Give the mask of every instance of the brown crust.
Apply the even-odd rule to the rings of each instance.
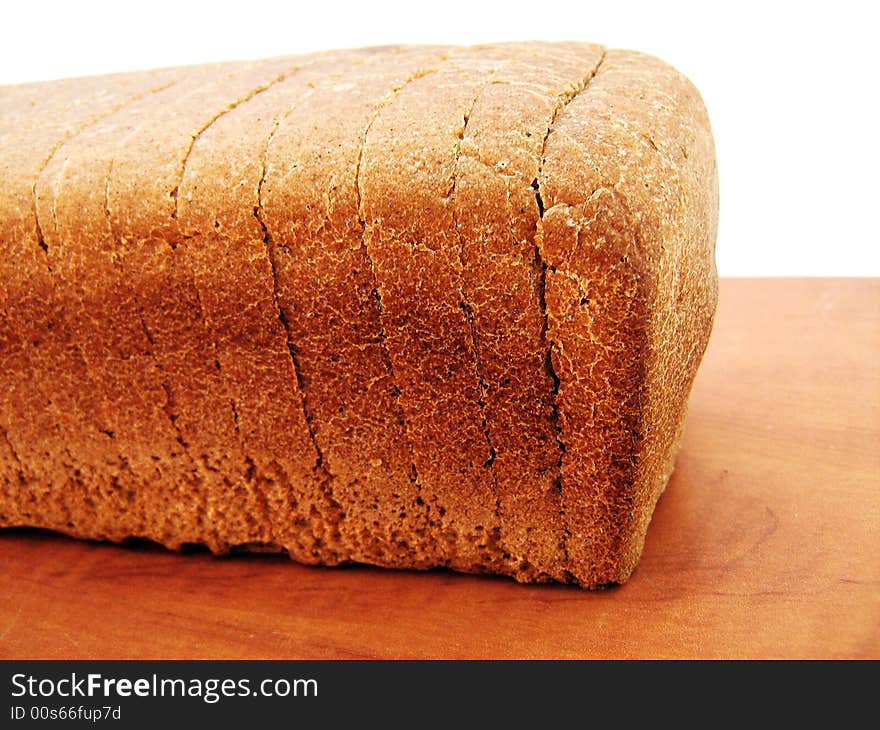
[[[281,546],[297,559],[309,562],[337,562],[339,508],[325,488],[328,477],[307,420],[296,359],[292,357],[277,285],[277,275],[262,211],[268,161],[268,147],[280,124],[311,94],[315,85],[350,67],[355,57],[349,53],[303,59],[295,72],[218,119],[194,144],[178,195],[179,222],[186,236],[181,245],[195,272],[208,325],[216,344],[218,366],[234,409],[237,433],[255,470],[255,493],[265,495],[256,521],[271,529],[252,541]],[[224,287],[216,286],[217,264],[233,276]],[[219,209],[214,203],[222,195],[232,203]],[[248,308],[241,308],[241,292],[248,292]]]
[[[124,252],[112,226],[108,201],[113,164],[129,136],[136,136],[142,125],[166,105],[173,105],[218,78],[229,76],[229,66],[181,71],[173,85],[136,100],[87,128],[58,152],[56,169],[47,174],[44,195],[47,215],[42,226],[53,276],[64,295],[71,339],[79,345],[93,385],[101,395],[103,430],[116,444],[122,456],[115,479],[119,495],[128,501],[120,506],[127,534],[149,537],[175,548],[184,542],[200,541],[214,546],[214,534],[203,535],[205,499],[202,477],[185,447],[182,436],[170,418],[168,390],[137,300],[155,288],[155,282],[147,275],[127,276]],[[158,485],[164,486],[161,498],[155,493]]]
[[[383,338],[372,263],[363,244],[364,223],[360,217],[359,175],[363,140],[380,106],[411,77],[440,58],[439,49],[419,48],[365,55],[356,65],[319,81],[276,129],[269,145],[261,208],[277,279],[279,304],[284,315],[302,381],[305,407],[336,500],[346,505],[338,540],[353,559],[389,565],[430,566],[436,560],[413,466],[411,448]]]
[[[717,182],[709,123],[698,94],[680,74],[652,57],[582,44],[516,43],[465,48],[389,47],[0,89],[0,222],[6,274],[1,288],[0,524],[29,524],[96,538],[148,537],[171,547],[198,541],[212,548],[286,549],[297,561],[330,563],[351,560],[391,566],[503,572],[522,580],[570,580],[589,587],[626,580],[639,558],[651,512],[671,472],[691,385],[709,334],[717,294],[714,264]]]
[[[119,514],[115,484],[105,465],[117,459],[116,450],[95,420],[97,398],[94,389],[83,386],[86,381],[84,363],[66,328],[64,294],[58,291],[46,253],[45,237],[36,214],[36,187],[39,176],[56,160],[58,152],[68,141],[114,111],[172,81],[176,72],[166,71],[57,82],[50,90],[42,83],[10,88],[4,95],[0,165],[4,171],[1,198],[3,260],[9,268],[3,273],[0,348],[4,437],[13,457],[13,484],[24,499],[10,500],[7,507],[23,523],[77,530],[71,516],[75,509],[88,516],[87,535],[110,529]],[[110,505],[99,513],[94,496]],[[34,130],[32,119],[39,119],[39,127]]]
[[[468,305],[464,296],[460,246],[455,217],[456,163],[469,115],[479,94],[505,59],[480,49],[456,50],[435,68],[410,81],[378,115],[366,138],[361,168],[362,200],[366,247],[376,276],[386,346],[396,377],[423,496],[439,538],[439,563],[463,570],[506,570],[507,557],[501,547],[491,439],[487,428]]]
[[[457,162],[456,217],[461,243],[465,294],[471,308],[479,370],[488,423],[496,455],[494,463],[503,544],[519,580],[562,579],[567,571],[559,467],[562,455],[553,393],[555,386],[547,361],[549,355],[543,290],[545,273],[534,241],[542,212],[536,187],[545,137],[558,112],[585,84],[600,61],[602,49],[585,44],[519,44],[501,47],[512,59],[483,90],[471,112]]]
[[[561,380],[558,399],[567,448],[563,463],[563,486],[572,537],[569,552],[576,580],[586,585],[625,581],[636,565],[652,510],[666,482],[693,377],[709,336],[717,295],[714,248],[717,213],[717,182],[711,134],[704,108],[695,89],[684,77],[655,58],[628,51],[609,51],[589,88],[566,107],[548,138],[541,189],[545,202],[543,249],[548,266],[547,298],[554,363]]]

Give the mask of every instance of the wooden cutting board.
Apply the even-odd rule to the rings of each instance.
[[[254,556],[228,558],[81,542],[31,530],[0,530],[0,658],[681,658],[880,657],[880,279],[724,279],[715,330],[694,390],[684,443],[675,474],[655,513],[642,562],[628,585],[596,593],[562,585],[524,586],[502,578],[456,575],[448,572],[410,573],[359,567],[328,569],[302,567],[280,557]]]

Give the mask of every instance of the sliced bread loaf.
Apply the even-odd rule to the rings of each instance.
[[[714,250],[718,182],[708,120],[697,92],[680,74],[653,57],[578,43],[513,43],[470,47],[385,47],[0,88],[0,239],[4,272],[0,285],[0,525],[31,525],[98,539],[148,538],[173,548],[200,542],[214,551],[282,549],[301,562],[330,564],[353,561],[389,566],[503,573],[522,581],[561,580],[592,587],[626,580],[638,562],[651,514],[672,470],[693,378],[709,336],[717,294]]]

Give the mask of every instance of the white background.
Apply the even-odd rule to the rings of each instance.
[[[152,0],[145,2],[5,2],[0,17],[0,84],[186,63],[263,57],[349,46],[428,42],[458,43],[534,39],[576,39],[641,50],[660,56],[688,75],[702,92],[713,123],[721,177],[721,212],[717,256],[721,275],[880,275],[880,238],[877,224],[880,122],[877,111],[880,80],[873,2],[674,2],[575,2],[551,0],[491,2],[440,0],[281,3],[262,0],[195,2]]]

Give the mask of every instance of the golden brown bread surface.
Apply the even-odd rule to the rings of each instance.
[[[717,293],[714,257],[718,184],[710,128],[699,94],[683,76],[653,57],[578,43],[518,43],[471,47],[386,47],[0,88],[0,513],[0,525],[34,525],[94,539],[148,538],[173,548],[200,542],[213,550],[281,548],[303,563],[356,561],[389,566],[504,573],[523,581],[562,580],[590,587],[627,580],[638,560],[651,514],[672,470],[691,385],[709,336]]]

